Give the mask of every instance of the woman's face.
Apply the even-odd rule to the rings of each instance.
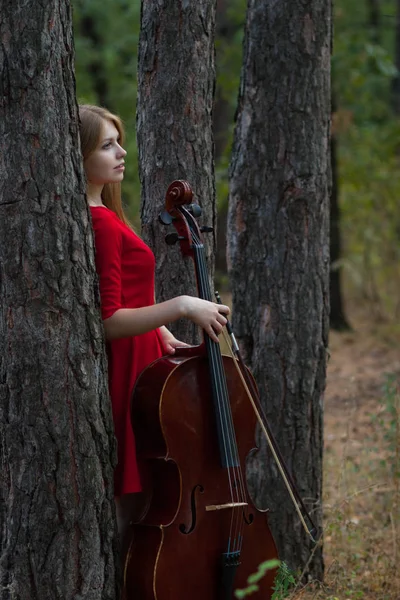
[[[107,183],[117,183],[123,180],[124,172],[124,159],[126,152],[119,144],[119,133],[114,124],[110,121],[104,120],[100,140],[95,150],[84,162],[84,168],[88,182],[95,185],[103,185]]]

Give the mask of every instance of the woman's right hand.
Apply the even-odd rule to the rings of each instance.
[[[230,313],[229,307],[225,305],[212,302],[195,297],[189,296],[181,296],[180,299],[182,308],[183,316],[192,321],[204,329],[204,330],[214,342],[218,342],[218,336],[227,322],[226,316]]]
[[[111,340],[139,335],[164,326],[181,318],[187,318],[203,328],[213,341],[218,342],[218,335],[227,322],[226,316],[230,311],[228,306],[218,304],[190,296],[178,296],[160,303],[138,308],[121,308],[115,311],[112,316],[104,320],[106,339]]]

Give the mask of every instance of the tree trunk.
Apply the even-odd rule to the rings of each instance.
[[[212,129],[212,107],[215,75],[214,62],[215,0],[199,0],[195,3],[183,3],[172,0],[162,2],[142,2],[141,28],[139,46],[137,126],[139,157],[139,169],[142,188],[142,206],[141,213],[144,239],[155,252],[157,264],[156,279],[156,294],[159,301],[181,294],[197,294],[194,282],[194,272],[191,261],[183,261],[178,245],[167,248],[164,239],[168,230],[158,222],[158,216],[164,205],[166,189],[174,179],[186,179],[191,185],[203,211],[202,223],[215,228],[216,224]],[[190,322],[176,323],[172,328],[176,336],[189,341],[194,341],[196,330]],[[206,238],[206,252],[211,275],[215,243],[215,232]]]
[[[367,0],[367,13],[368,11],[367,25],[370,29],[372,42],[376,44],[381,44],[381,25],[380,4],[379,0]]]
[[[232,284],[234,329],[242,348],[245,359],[253,371],[273,430],[302,496],[310,508],[317,523],[321,525],[323,432],[322,425],[328,336],[329,280],[329,138],[330,104],[330,4],[322,0],[312,0],[308,3],[249,0],[245,36],[244,54],[236,131],[231,168],[230,201],[228,220],[228,265]],[[270,522],[282,559],[295,569],[304,567],[310,556],[311,544],[306,537],[276,467],[267,454],[263,440],[260,454],[249,466],[249,478],[256,502],[270,508]],[[318,547],[309,567],[312,576],[320,578],[323,573],[322,547]]]
[[[106,375],[106,364],[95,274],[91,227],[84,195],[85,185],[80,157],[73,69],[73,48],[70,2],[54,0],[43,3],[32,0],[16,1],[2,4],[0,65],[2,73],[0,81],[0,309],[0,598],[24,600],[116,599],[115,556],[116,542],[112,480],[115,447]]]
[[[230,136],[230,127],[233,122],[234,115],[234,111],[227,96],[223,94],[217,83],[216,93],[213,110],[213,132],[215,143],[215,157],[216,163],[220,159],[226,148],[228,140]],[[234,38],[237,34],[239,27],[233,20],[228,11],[232,3],[228,0],[217,0],[216,5],[216,39],[219,44],[232,47],[235,43]],[[217,61],[217,77],[218,75],[218,59]],[[239,30],[242,31],[242,25]]]
[[[81,18],[80,27],[82,37],[87,38],[91,43],[93,50],[93,54],[92,59],[88,65],[88,73],[92,79],[93,83],[93,88],[97,97],[97,103],[106,108],[111,109],[111,106],[109,100],[109,90],[108,83],[104,69],[104,59],[103,55],[104,41],[97,31],[96,22],[92,15],[86,14]]]
[[[398,115],[400,114],[400,48],[400,0],[396,0],[396,13],[395,36],[395,54],[394,61],[397,71],[392,83],[392,99],[394,112]]]
[[[341,276],[342,270],[337,264],[342,256],[341,234],[340,230],[341,216],[339,203],[338,184],[337,153],[337,141],[335,133],[332,131],[330,143],[331,161],[331,171],[332,181],[330,203],[330,260],[331,264],[330,273],[330,327],[338,331],[350,330],[350,326],[347,320],[344,310],[342,296]],[[335,110],[335,102],[332,102],[332,109]]]
[[[217,168],[222,156],[226,150],[230,135],[231,126],[234,122],[234,109],[226,96],[218,85],[218,51],[217,53],[217,79],[216,92],[213,109],[213,134],[215,142],[215,148],[214,157]],[[217,0],[216,9],[216,42],[226,47],[231,47],[237,43],[234,38],[237,34],[239,26],[232,18],[228,10],[233,8],[230,0]],[[224,277],[227,271],[226,256],[226,235],[227,221],[228,199],[227,197],[219,198],[217,220],[217,237],[215,263],[216,277],[220,276]],[[243,7],[243,18],[246,13]],[[244,26],[240,25],[241,32]]]

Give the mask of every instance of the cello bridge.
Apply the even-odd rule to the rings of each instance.
[[[249,504],[245,502],[241,502],[237,503],[233,502],[231,503],[215,505],[210,505],[206,506],[206,511],[213,511],[227,509],[232,508],[243,507],[248,505]]]

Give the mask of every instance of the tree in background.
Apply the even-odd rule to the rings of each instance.
[[[216,223],[212,125],[212,108],[215,79],[214,56],[215,0],[199,0],[194,4],[183,4],[168,0],[161,4],[142,1],[142,11],[139,47],[137,129],[139,156],[139,167],[142,195],[142,207],[141,212],[143,237],[156,254],[156,265],[157,299],[161,301],[178,294],[195,294],[193,264],[182,260],[179,245],[167,249],[164,239],[167,230],[158,221],[158,215],[163,209],[166,191],[170,183],[176,179],[185,179],[190,183],[203,210],[203,223],[214,228]],[[194,326],[186,321],[171,327],[175,334],[182,339],[194,339]],[[205,240],[210,274],[212,275],[215,235],[209,235]]]
[[[0,598],[71,600],[76,598],[114,600],[117,596],[115,566],[116,534],[114,524],[113,475],[114,441],[98,295],[96,290],[92,235],[84,193],[85,186],[80,157],[73,66],[73,47],[70,3],[54,0],[44,3],[27,0],[2,4],[0,63],[3,75],[0,82],[0,381],[0,529]]]
[[[215,149],[214,153],[216,176],[217,202],[218,209],[217,218],[217,239],[215,265],[217,287],[226,286],[226,231],[229,189],[228,178],[228,169],[231,153],[234,121],[240,77],[240,68],[242,56],[242,46],[246,8],[246,0],[217,0],[216,23],[216,91],[213,109],[213,131],[215,142]]]
[[[334,126],[331,127],[330,150],[331,176],[332,180],[330,199],[330,274],[330,313],[329,317],[330,327],[338,331],[350,330],[350,326],[346,317],[344,309],[342,278],[343,270],[341,264],[341,260],[343,256],[341,233],[341,212],[339,200],[339,178],[337,162],[338,162],[338,144]],[[334,117],[336,104],[333,97],[332,104],[332,112]]]
[[[393,95],[392,101],[395,114],[400,115],[400,0],[396,0],[396,14],[395,27],[394,62],[397,71],[393,79],[392,89]]]
[[[266,0],[249,0],[237,121],[232,160],[228,231],[228,263],[232,287],[234,328],[247,362],[255,375],[269,420],[303,497],[321,525],[322,458],[323,442],[322,422],[328,336],[329,279],[329,242],[328,237],[329,201],[330,43],[331,19],[329,2],[313,0],[304,5],[297,2],[271,3]],[[283,483],[262,442],[262,451],[249,467],[249,477],[257,503],[270,508],[269,519],[281,557],[292,568],[304,567],[310,556],[311,544],[306,538]],[[323,573],[322,548],[318,547],[309,568],[314,577],[321,578]]]
[[[380,4],[379,0],[366,0],[368,13],[367,18],[367,25],[370,29],[371,41],[374,43],[379,44],[381,41],[381,33],[380,29],[381,25],[381,15]]]

